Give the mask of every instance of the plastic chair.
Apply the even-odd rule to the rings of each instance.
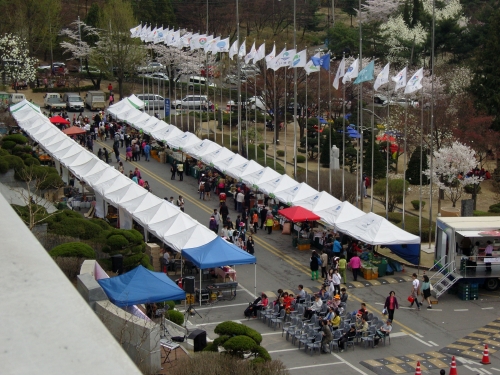
[[[291,341],[294,346],[296,339],[300,338],[300,337],[303,333],[304,324],[301,319],[298,319],[297,325],[294,332],[291,333],[292,339]]]
[[[315,336],[316,332],[315,332],[310,328],[308,328],[304,333],[299,341],[299,351],[302,343],[303,345],[304,343],[304,347],[307,348],[307,344],[313,340]]]
[[[281,328],[281,326],[284,321],[286,313],[285,309],[282,309],[279,314],[279,315],[272,318],[271,318],[270,323],[271,327],[272,325],[275,331],[278,324]]]
[[[321,317],[325,317],[328,312],[328,307],[326,303],[322,303],[324,304],[321,307],[321,309],[318,314]]]
[[[296,329],[298,325],[298,317],[293,317],[291,321],[283,324],[282,327],[282,336],[283,338],[283,334],[286,333],[286,340],[288,341],[289,334],[295,332]]]
[[[294,311],[291,311],[290,314],[289,313],[291,319],[294,317],[301,318],[304,314],[305,309],[303,305],[301,304],[296,304],[294,308]]]
[[[266,321],[271,319],[279,314],[279,306],[277,305],[270,309],[266,310],[266,312],[262,314],[263,318],[263,322],[265,323]]]
[[[338,342],[340,338],[341,338],[343,333],[341,330],[336,330],[338,331],[334,331],[332,340],[329,344],[330,352],[332,352],[334,347],[336,347],[338,352],[340,351],[339,342]]]
[[[374,343],[376,331],[374,327],[370,327],[367,332],[363,332],[363,334],[361,337],[361,341],[363,342],[363,346],[366,347],[367,343],[369,345],[371,344],[372,347],[374,347]]]
[[[321,349],[322,343],[322,334],[323,333],[319,332],[317,333],[316,333],[313,339],[313,340],[306,344],[305,351],[307,352],[309,349],[311,352],[311,357],[316,349],[317,349],[319,354]]]
[[[386,345],[386,339],[388,339],[390,345],[391,343],[390,334],[385,334],[382,338],[384,346]]]
[[[349,338],[347,342],[344,344],[346,344],[346,348],[349,348],[350,345],[354,351],[354,346],[355,342],[354,341],[354,337],[350,337],[352,338]]]

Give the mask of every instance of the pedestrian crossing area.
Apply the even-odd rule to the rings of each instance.
[[[361,361],[360,364],[379,375],[389,375],[411,373],[415,373],[417,362],[419,362],[422,373],[426,372],[435,373],[439,373],[439,369],[449,369],[451,365],[452,357],[442,353],[434,351],[415,354],[409,354],[402,356],[395,356],[369,360]],[[460,361],[456,359],[457,366],[462,365]]]
[[[489,323],[484,326],[449,345],[441,349],[440,352],[444,354],[459,356],[478,360],[482,359],[485,344],[487,344],[490,355],[500,350],[500,318]]]

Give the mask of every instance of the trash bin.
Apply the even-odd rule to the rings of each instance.
[[[297,247],[298,241],[297,237],[293,237],[292,240],[292,247],[295,247],[293,248]]]
[[[381,277],[386,275],[387,267],[387,261],[385,258],[381,258],[383,259],[378,263],[378,276]]]

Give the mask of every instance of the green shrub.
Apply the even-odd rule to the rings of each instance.
[[[103,231],[101,227],[89,221],[85,220],[82,216],[75,212],[78,217],[72,217],[65,214],[58,218],[54,218],[55,215],[48,220],[50,232],[58,235],[74,237],[84,240],[99,239],[101,234]],[[62,212],[69,211],[66,210]]]
[[[213,341],[213,344],[217,346],[222,346],[229,338],[230,340],[230,336],[226,335],[221,335]]]
[[[262,336],[259,332],[254,329],[250,328],[251,327],[246,326],[246,331],[245,335],[253,339],[259,346],[262,341]]]
[[[124,248],[129,245],[129,243],[127,239],[122,235],[121,235],[115,234],[117,235],[111,235],[111,236],[107,238],[106,245],[115,250],[120,250]]]
[[[248,327],[242,324],[230,321],[226,321],[219,324],[215,327],[214,333],[221,335],[237,336],[238,335],[245,335],[247,330],[245,329]]]
[[[306,161],[306,157],[303,155],[297,155],[297,163],[304,163]]]
[[[49,251],[49,255],[53,257],[73,257],[91,259],[95,259],[96,255],[94,250],[88,245],[83,243],[77,242],[69,242],[71,243],[66,243],[55,247]]]
[[[3,138],[3,141],[12,141],[16,143],[16,144],[25,145],[27,142],[28,144],[28,138],[24,136],[21,134],[12,134]]]
[[[9,163],[1,157],[0,158],[0,172],[1,174],[5,174],[9,169]]]
[[[234,336],[228,340],[222,345],[224,349],[234,355],[240,356],[242,357],[244,352],[252,351],[256,349],[257,345],[254,340],[247,336]]]
[[[42,190],[49,189],[56,189],[61,187],[64,186],[64,183],[59,175],[55,174],[48,174],[43,180],[38,187]],[[31,160],[35,160],[37,159],[33,159]]]
[[[22,206],[13,204],[12,207],[22,219],[27,224],[30,220],[29,208],[26,204],[26,206]],[[35,215],[35,222],[38,222],[42,220],[48,215],[47,211],[44,206],[36,205],[37,204],[33,205],[33,212],[37,212]]]
[[[106,220],[95,218],[94,218],[90,220],[90,222],[97,225],[103,229],[104,230],[109,230],[113,228],[105,221]]]
[[[174,310],[175,308],[175,302],[171,300],[167,301],[165,301],[165,304],[169,306],[169,310]]]
[[[3,149],[0,148],[0,157],[10,155],[10,154],[7,150]]]
[[[493,213],[500,213],[500,203],[495,203],[497,204],[494,204],[490,206],[489,205],[489,209],[488,212]]]
[[[420,205],[420,200],[412,200],[411,203],[413,207],[415,210],[419,210]],[[421,202],[422,204],[422,209],[424,209],[426,202],[424,201]]]
[[[24,153],[24,147],[21,145],[16,144],[11,150],[12,154],[14,155],[18,155],[18,156],[22,157]]]
[[[176,310],[168,310],[165,314],[165,318],[180,326],[184,323],[184,315],[180,312]]]
[[[154,270],[154,269],[150,263],[150,259],[148,255],[141,253],[137,254],[135,254],[125,257],[124,260],[123,265],[124,263],[124,268],[128,270],[132,269],[140,265],[150,270]]]
[[[3,141],[1,147],[5,150],[13,150],[16,145],[18,145],[13,141]]]
[[[285,155],[285,151],[283,150],[277,150],[277,155],[283,157]]]
[[[260,358],[264,360],[265,361],[271,361],[271,357],[267,350],[263,347],[259,345],[253,351],[258,357],[256,358]]]
[[[24,164],[27,166],[33,166],[31,165],[39,166],[41,165],[39,160],[35,158],[30,156],[31,157],[28,157],[24,158]],[[26,155],[25,153],[24,155]]]
[[[481,187],[478,183],[477,185],[473,184],[469,184],[464,187],[464,191],[469,194],[474,194],[474,187],[476,190],[476,194],[479,194],[481,191]]]
[[[93,85],[86,85],[88,86],[72,87],[54,87],[50,88],[50,92],[56,92],[60,93],[67,92],[83,92],[91,90],[96,90],[95,86]],[[33,88],[32,91],[34,93],[44,93],[48,90],[44,87],[40,87],[38,88]],[[85,73],[85,78],[87,78]]]
[[[208,343],[206,347],[202,350],[205,352],[218,352],[218,347],[212,342],[213,343]]]
[[[261,143],[257,146],[261,149],[264,150],[264,149],[268,149],[269,147],[269,145],[267,144]]]
[[[306,153],[307,150],[304,148],[298,148],[297,152],[298,151],[300,153]]]

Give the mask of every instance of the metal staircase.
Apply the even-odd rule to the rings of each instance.
[[[456,263],[454,260],[447,263],[440,268],[430,279],[433,289],[431,294],[437,299],[442,295],[449,289],[459,280],[464,277],[456,271]],[[441,261],[447,257],[445,257],[438,262],[436,264],[431,270],[441,263]],[[433,282],[433,279],[438,281]]]

